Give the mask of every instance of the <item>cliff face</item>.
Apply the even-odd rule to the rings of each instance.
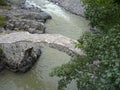
[[[84,16],[84,10],[82,6],[82,1],[80,0],[48,0],[51,1],[61,6],[72,13],[82,16]]]

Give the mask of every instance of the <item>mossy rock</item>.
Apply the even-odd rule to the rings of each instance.
[[[3,51],[0,47],[0,58],[3,54]]]
[[[7,23],[7,19],[5,17],[0,15],[0,27],[4,27]]]

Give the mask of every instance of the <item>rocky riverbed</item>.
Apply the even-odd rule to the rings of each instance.
[[[5,25],[4,26],[0,28],[0,34],[12,33],[13,32],[26,31],[33,34],[36,33],[41,34],[45,33],[45,28],[44,23],[45,23],[47,19],[51,19],[52,17],[50,15],[43,11],[39,8],[35,7],[25,3],[23,3],[24,1],[17,0],[15,3],[14,0],[9,1],[9,3],[9,7],[10,8],[0,9],[0,16],[4,17],[7,20]],[[6,68],[14,72],[25,72],[29,70],[40,56],[41,54],[41,52],[40,47],[39,47],[35,44],[34,44],[27,42],[16,42],[14,43],[0,43],[0,71]],[[21,2],[18,2],[19,1]]]

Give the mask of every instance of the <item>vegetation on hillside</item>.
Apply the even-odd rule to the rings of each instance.
[[[120,1],[118,0],[83,0],[85,8],[85,14],[87,19],[90,20],[90,24],[92,27],[96,27],[99,31],[100,32],[96,34],[90,33],[92,32],[87,32],[83,34],[78,41],[78,45],[77,43],[76,47],[80,48],[84,51],[86,55],[77,56],[70,61],[69,63],[65,64],[60,67],[56,67],[51,74],[51,76],[56,76],[60,77],[60,81],[57,83],[59,84],[58,89],[60,90],[64,90],[67,86],[73,80],[77,82],[77,86],[78,90],[120,90]]]
[[[7,22],[7,19],[3,15],[0,15],[0,27],[2,27],[5,26]],[[6,8],[5,7],[7,8],[6,6],[7,6],[8,4],[7,4],[7,0],[0,0],[0,9]],[[5,6],[5,7],[4,7]]]

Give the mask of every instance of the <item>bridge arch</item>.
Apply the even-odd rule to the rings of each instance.
[[[4,44],[8,43],[9,45],[9,43],[22,42],[30,42],[34,44],[39,44],[37,45],[45,47],[44,46],[46,45],[50,47],[51,48],[53,48],[66,53],[67,54],[72,57],[77,54],[81,55],[82,54],[84,53],[80,50],[81,49],[75,48],[75,44],[77,41],[64,36],[59,34],[31,34],[28,32],[15,32],[13,33],[12,33],[4,35],[0,35],[0,43],[4,43]]]

